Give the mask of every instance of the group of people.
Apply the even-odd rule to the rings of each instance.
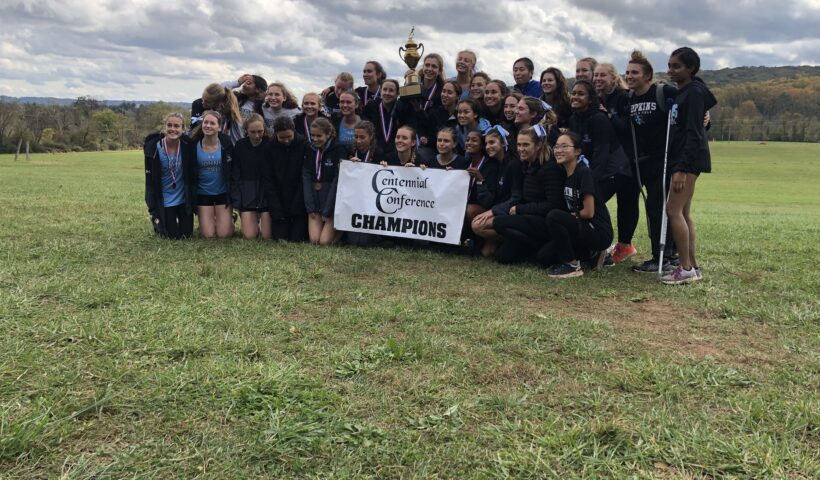
[[[697,176],[712,170],[706,129],[715,98],[697,75],[701,59],[689,46],[674,50],[668,60],[668,77],[676,86],[655,83],[653,66],[639,50],[631,53],[623,78],[614,65],[586,57],[577,61],[574,81],[570,84],[559,68],[547,67],[535,80],[533,61],[522,57],[513,63],[513,86],[475,70],[476,54],[468,49],[457,54],[454,77],[446,77],[443,56],[432,52],[423,58],[420,78],[422,97],[401,98],[399,81],[388,78],[380,62],[368,61],[363,68],[363,86],[355,87],[351,73],[340,73],[330,88],[302,96],[301,104],[284,84],[246,73],[234,81],[210,84],[192,105],[190,127],[181,113],[168,114],[161,131],[150,134],[145,141],[146,201],[155,232],[174,239],[192,236],[195,213],[201,237],[233,237],[237,211],[242,237],[304,241],[326,246],[343,240],[356,245],[385,244],[387,240],[373,235],[336,231],[333,219],[338,168],[341,161],[357,161],[384,165],[468,171],[470,182],[461,249],[508,263],[534,261],[544,266],[552,278],[580,277],[584,268],[597,268],[621,262],[637,254],[633,240],[639,217],[639,199],[643,195],[652,257],[631,267],[637,272],[664,272],[660,281],[669,284],[691,283],[703,277],[695,256],[696,231],[690,213]],[[606,204],[614,195],[617,202],[617,243]],[[661,237],[668,217],[666,237]]]

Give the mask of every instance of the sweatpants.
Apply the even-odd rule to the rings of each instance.
[[[500,263],[508,264],[521,262],[536,252],[542,245],[550,240],[548,228],[544,217],[536,215],[505,215],[493,217],[493,229],[500,235],[504,237],[504,241],[496,251],[496,260]]]
[[[551,240],[538,251],[538,262],[546,266],[553,265],[557,263],[567,263],[577,259],[588,259],[593,252],[605,249],[611,244],[613,237],[612,228],[600,228],[587,221],[578,219],[569,212],[558,210],[553,210],[545,217]]]

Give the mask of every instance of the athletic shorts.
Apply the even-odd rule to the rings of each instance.
[[[228,200],[227,193],[224,193],[216,195],[207,195],[201,194],[197,195],[197,206],[223,206],[228,204]]]

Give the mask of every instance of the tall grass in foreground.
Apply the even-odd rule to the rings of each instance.
[[[33,156],[30,163],[0,156],[0,459],[0,477],[327,478],[817,478],[820,474],[820,333],[817,262],[820,238],[820,148],[817,144],[714,144],[714,172],[699,179],[694,208],[706,281],[683,288],[665,287],[622,266],[571,281],[551,281],[535,266],[504,267],[483,260],[424,251],[311,246],[239,240],[170,242],[151,236],[142,198],[142,161],[138,152]],[[643,222],[637,236],[641,259],[648,249]]]

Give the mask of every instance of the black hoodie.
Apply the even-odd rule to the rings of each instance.
[[[264,166],[262,173],[262,179],[267,198],[269,199],[268,208],[273,220],[287,219],[306,215],[303,189],[302,170],[306,143],[304,138],[296,132],[293,141],[287,145],[280,142],[275,138],[271,142],[270,154],[271,158]]]
[[[615,131],[606,114],[596,109],[589,108],[584,112],[574,111],[569,121],[569,129],[581,136],[583,154],[587,159],[594,178],[598,181],[611,177],[617,174],[629,176],[630,171],[627,157],[616,137]]]
[[[672,172],[682,171],[690,173],[711,173],[711,160],[706,129],[703,124],[703,119],[706,112],[717,104],[715,97],[699,77],[695,77],[693,81],[678,90],[672,110],[672,123],[670,129],[669,164],[668,169]]]

